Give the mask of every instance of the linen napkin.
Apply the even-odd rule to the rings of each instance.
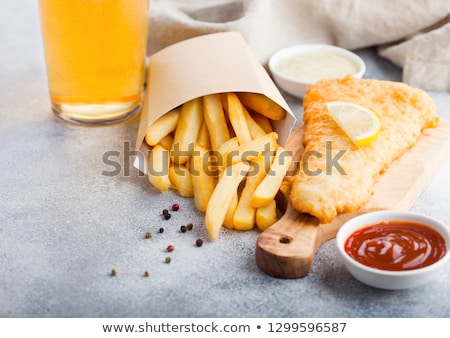
[[[281,48],[300,43],[325,43],[337,45],[352,50],[367,47],[377,47],[380,56],[388,59],[403,69],[403,82],[427,90],[450,91],[450,1],[436,0],[257,0],[152,0],[150,10],[149,40],[148,51],[149,55],[167,46],[185,39],[206,34],[225,31],[236,31],[240,32],[260,62],[265,64],[272,53]]]

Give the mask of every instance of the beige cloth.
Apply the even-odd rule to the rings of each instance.
[[[209,33],[225,31],[239,31],[260,61],[265,64],[270,56],[280,48],[299,43],[326,43],[338,45],[350,49],[377,46],[380,55],[403,68],[403,82],[428,90],[450,91],[450,1],[445,0],[281,0],[152,0],[150,10],[149,55],[173,43],[189,38]]]

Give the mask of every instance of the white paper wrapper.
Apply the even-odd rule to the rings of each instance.
[[[206,35],[183,41],[168,47],[156,53],[151,56],[148,69],[146,93],[140,121],[136,143],[136,149],[140,155],[136,157],[134,166],[145,173],[146,155],[149,149],[144,139],[148,127],[161,116],[178,106],[195,98],[214,93],[235,92],[251,92],[265,95],[280,106],[287,112],[286,119],[279,121],[273,121],[273,126],[278,135],[278,143],[284,146],[296,121],[295,117],[276,86],[266,71],[253,54],[240,34],[236,32],[226,32]]]

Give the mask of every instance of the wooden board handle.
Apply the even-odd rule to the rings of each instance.
[[[309,215],[296,212],[291,205],[287,202],[287,208],[285,213],[281,219],[263,232],[259,237],[257,241],[255,256],[256,262],[259,268],[266,273],[274,277],[285,278],[292,278],[301,277],[307,274],[311,268],[314,254],[317,250],[319,229],[319,223],[317,219]]]
[[[338,215],[331,224],[320,224],[317,218],[310,216],[309,214],[299,213],[294,209],[284,194],[278,194],[277,203],[283,205],[285,212],[281,219],[263,232],[259,237],[257,241],[255,255],[256,263],[261,270],[274,277],[289,279],[303,277],[309,273],[312,265],[314,256],[318,248],[325,242],[334,237],[341,225],[350,219],[364,213],[371,211],[383,210],[379,208],[369,209],[362,209],[353,213],[347,213]]]

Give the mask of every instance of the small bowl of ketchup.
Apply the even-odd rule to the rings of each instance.
[[[441,270],[450,258],[450,230],[448,226],[436,219],[425,215],[407,211],[399,211],[387,210],[367,213],[356,217],[345,223],[339,230],[336,236],[337,247],[349,272],[358,280],[373,287],[390,290],[406,289],[419,286],[437,278]]]

